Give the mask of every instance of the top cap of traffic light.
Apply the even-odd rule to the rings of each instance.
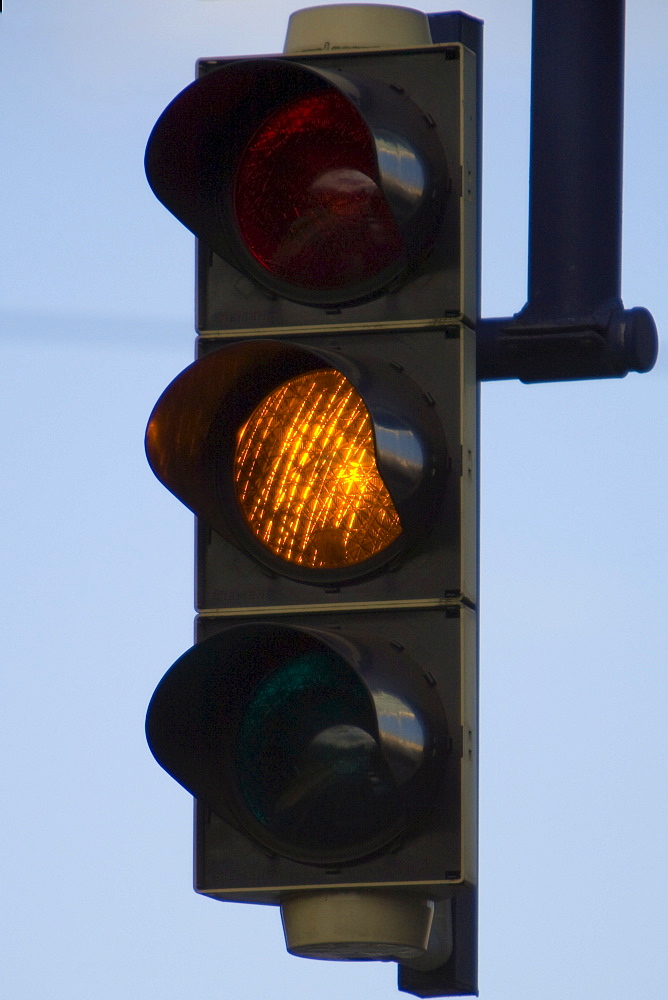
[[[270,291],[299,303],[330,306],[363,301],[379,294],[418,263],[434,245],[439,233],[449,183],[444,153],[430,121],[407,96],[381,81],[276,59],[253,59],[228,64],[196,81],[179,94],[157,121],[147,146],[145,170],[154,193],[178,219],[222,257]]]

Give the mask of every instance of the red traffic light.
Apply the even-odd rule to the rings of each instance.
[[[189,228],[214,251],[269,290],[299,303],[329,306],[349,304],[381,295],[393,281],[419,263],[442,237],[441,224],[449,185],[444,152],[430,120],[401,90],[385,82],[275,59],[231,62],[201,77],[178,95],[158,120],[147,145],[146,172],[156,196]]]
[[[353,104],[338,91],[331,88],[295,99],[279,108],[265,120],[244,149],[237,168],[234,189],[234,212],[241,238],[258,262],[272,275],[298,288],[337,292],[397,270],[405,261],[405,249],[401,233],[381,188],[380,173],[372,136]]]

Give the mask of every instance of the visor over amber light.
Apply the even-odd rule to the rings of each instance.
[[[358,78],[277,59],[231,62],[201,77],[179,94],[158,119],[146,148],[146,174],[155,194],[177,218],[226,261],[267,289],[289,300],[313,306],[340,307],[372,299],[421,263],[443,235],[441,227],[449,184],[444,152],[432,123],[402,91],[378,80]]]
[[[441,424],[433,408],[403,370],[375,357],[351,357],[290,342],[255,340],[229,344],[193,363],[165,390],[150,418],[145,440],[149,462],[158,479],[205,522],[252,558],[281,575],[312,583],[342,583],[376,571],[427,531],[443,498],[447,459]]]

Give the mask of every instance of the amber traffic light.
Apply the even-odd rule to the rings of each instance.
[[[353,593],[370,579],[379,596],[388,586],[382,570],[407,562],[422,579],[422,589],[433,593],[438,580],[419,570],[418,557],[429,560],[436,576],[445,574],[444,592],[472,588],[475,569],[471,545],[446,546],[446,538],[460,538],[465,528],[460,518],[460,428],[456,423],[465,364],[471,364],[472,338],[457,326],[448,335],[442,332],[401,339],[390,335],[355,336],[344,349],[325,349],[325,341],[244,340],[218,346],[181,373],[165,391],[151,414],[146,437],[147,456],[156,476],[211,528],[237,552],[237,588],[246,575],[260,583],[269,568],[276,576],[276,587],[293,589],[285,603],[299,599],[292,581],[312,585],[308,596],[321,601],[324,591],[313,594],[313,585],[348,585]],[[201,558],[212,566],[204,571],[203,591],[218,573],[220,559],[207,544]],[[436,358],[449,370],[436,379],[431,367]],[[415,347],[424,342],[425,357],[416,356]],[[430,557],[430,541],[442,540]],[[200,607],[210,599],[202,592]]]
[[[297,564],[327,569],[355,565],[386,549],[402,532],[399,517],[377,468],[371,419],[362,398],[346,378],[334,369],[322,369],[293,377],[262,400],[238,432],[234,460],[234,477],[237,500],[252,531],[267,548],[281,558]]]

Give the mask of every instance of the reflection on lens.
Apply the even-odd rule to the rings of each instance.
[[[234,469],[237,498],[248,525],[264,545],[277,556],[301,566],[330,569],[356,565],[386,549],[402,533],[399,517],[376,467],[371,419],[362,399],[345,377],[334,369],[323,369],[295,377],[267,395],[238,433]]]
[[[235,188],[235,210],[240,233],[250,252],[268,272],[299,287],[311,289],[344,289],[348,285],[370,280],[403,259],[404,243],[380,186],[373,140],[364,122],[351,103],[334,89],[302,96],[280,108],[267,119],[252,138],[239,163]]]
[[[340,657],[327,649],[315,649],[283,664],[260,682],[242,717],[237,742],[237,773],[239,788],[251,816],[272,836],[292,846],[295,853],[319,851],[326,855],[331,850],[356,856],[386,829],[393,829],[400,811],[397,785],[388,768],[379,747],[372,701],[368,691],[357,675]]]

